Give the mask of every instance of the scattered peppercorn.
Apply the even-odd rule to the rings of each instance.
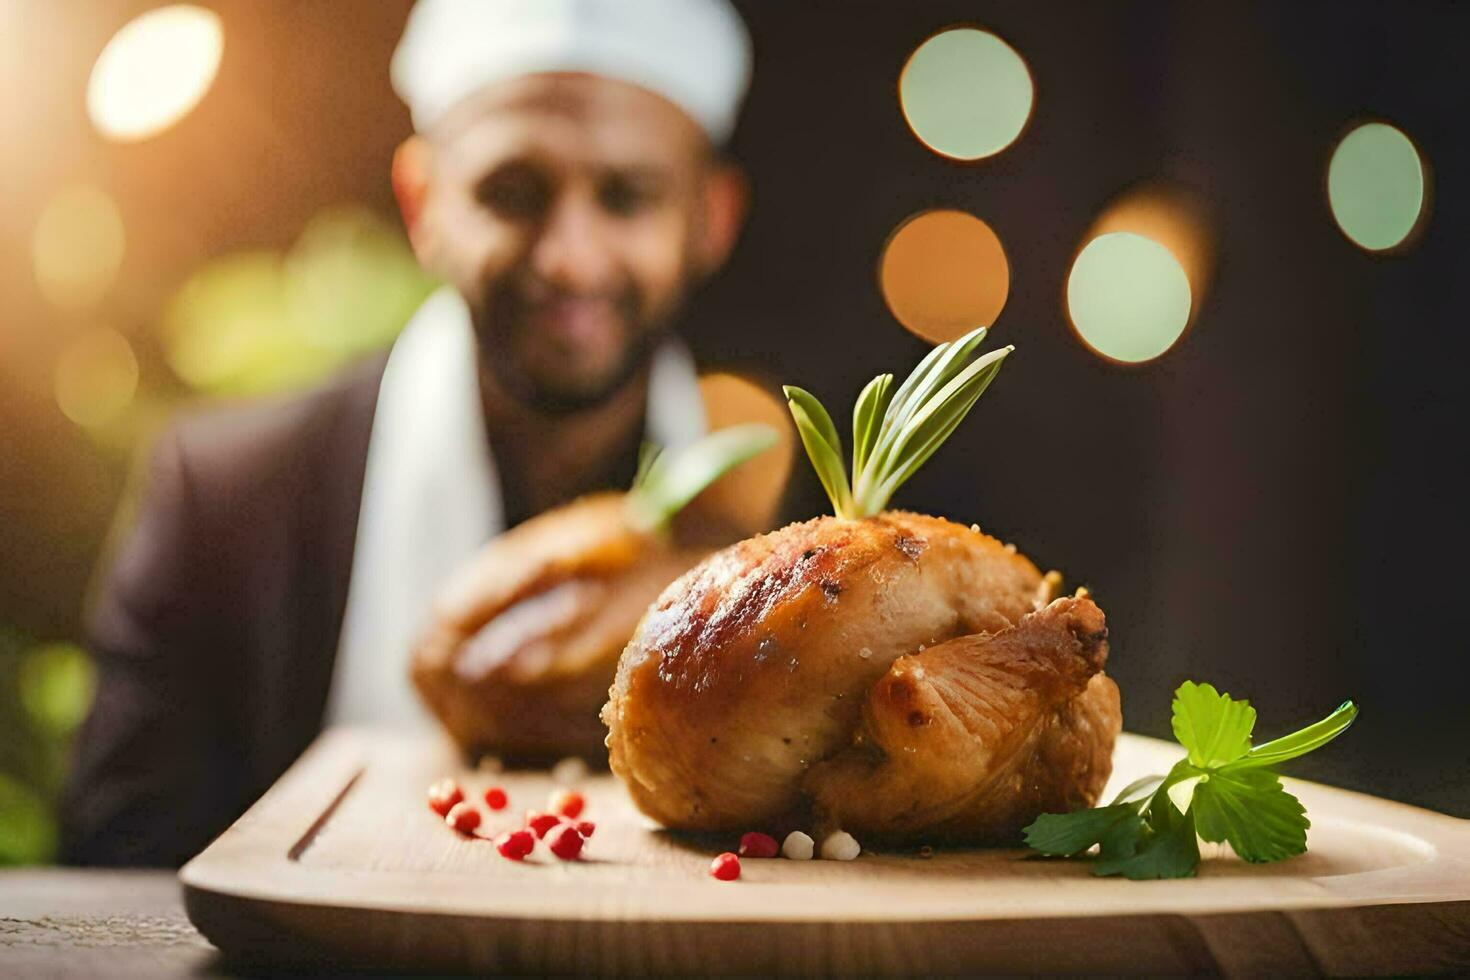
[[[508,797],[504,789],[498,786],[494,786],[487,789],[484,794],[484,799],[486,804],[491,810],[498,811],[505,809],[508,804]]]
[[[464,799],[463,792],[453,779],[445,777],[432,784],[428,791],[428,802],[431,809],[442,817],[447,816],[451,809]]]
[[[799,831],[792,831],[785,839],[782,845],[781,852],[786,858],[796,860],[810,860],[814,852],[814,840],[808,835]]]
[[[531,832],[522,829],[504,832],[494,841],[498,852],[505,858],[516,861],[521,861],[533,851],[536,842]]]
[[[738,879],[741,871],[739,859],[736,854],[729,852],[723,852],[713,859],[710,866],[710,874],[718,880],[727,881]]]
[[[774,838],[766,834],[758,832],[748,832],[741,837],[738,853],[741,857],[758,858],[775,858],[780,850],[780,846]]]
[[[823,859],[846,861],[852,860],[859,856],[861,849],[859,843],[850,834],[839,830],[826,837],[821,843],[820,854]]]
[[[584,839],[575,826],[568,824],[562,824],[552,829],[545,837],[550,851],[560,859],[569,861],[577,859],[584,845]]]
[[[539,839],[544,839],[548,832],[562,823],[562,819],[558,814],[532,810],[528,812],[526,816],[525,826]]]
[[[548,803],[548,810],[553,813],[573,819],[580,815],[585,806],[585,800],[581,793],[568,789],[562,789],[553,793]]]
[[[462,801],[455,804],[445,816],[445,820],[448,825],[461,834],[469,835],[478,827],[481,821],[481,814],[471,804]]]

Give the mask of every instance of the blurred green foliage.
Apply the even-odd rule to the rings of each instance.
[[[346,206],[321,212],[308,223],[294,245],[284,252],[261,249],[235,252],[206,261],[171,297],[158,323],[158,339],[169,368],[186,387],[207,396],[236,396],[280,391],[312,385],[354,358],[388,347],[436,283],[422,271],[399,229],[362,207]],[[0,865],[40,863],[54,859],[58,842],[56,809],[72,739],[92,704],[95,682],[93,663],[80,648],[67,644],[43,644],[0,623]],[[181,404],[181,391],[160,373],[144,371],[129,411],[91,433],[107,447],[129,455]],[[125,515],[130,505],[126,496],[120,509]]]
[[[55,811],[72,737],[90,707],[95,685],[93,665],[84,652],[74,646],[62,644],[37,645],[15,630],[0,628],[0,865],[39,863],[53,859],[57,843]]]
[[[33,649],[21,658],[17,678],[17,684],[20,700],[33,724],[41,731],[57,738],[65,738],[81,724],[90,706],[94,692],[94,674],[91,662],[78,648],[66,644],[52,644]]]
[[[185,384],[202,392],[235,395],[269,392],[298,387],[317,381],[351,359],[388,346],[435,284],[418,264],[399,231],[366,209],[348,207],[326,210],[312,219],[288,253],[260,250],[236,252],[210,261],[184,283],[169,303],[160,327],[169,365]]]
[[[42,863],[50,860],[55,853],[57,841],[56,822],[51,808],[36,792],[10,776],[0,773],[0,866]]]

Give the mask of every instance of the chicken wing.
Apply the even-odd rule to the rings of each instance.
[[[1122,724],[1117,686],[1100,671],[1107,654],[1107,630],[1102,611],[1087,597],[1058,599],[999,633],[961,637],[899,659],[871,691],[850,747],[813,768],[803,784],[826,821],[868,839],[905,838],[922,832],[926,839],[1008,843],[1040,812],[1065,812],[1093,804],[1111,772],[1111,749]]]

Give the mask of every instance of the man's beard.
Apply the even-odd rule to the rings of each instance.
[[[539,377],[525,365],[517,341],[538,329],[532,321],[534,305],[517,282],[507,281],[491,284],[474,314],[476,332],[480,340],[481,358],[503,390],[517,401],[541,415],[571,415],[606,403],[645,368],[668,328],[646,316],[640,291],[631,285],[621,289],[613,304],[621,321],[626,342],[617,366],[592,385],[559,384],[555,379]]]

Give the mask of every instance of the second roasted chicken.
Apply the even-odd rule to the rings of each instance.
[[[765,425],[726,428],[687,448],[661,456],[642,471],[633,491],[592,494],[530,519],[491,542],[451,580],[437,602],[432,624],[413,652],[411,675],[422,697],[458,745],[472,756],[489,753],[522,762],[541,763],[575,755],[597,763],[605,759],[604,732],[597,718],[620,653],[648,605],[666,585],[735,535],[711,514],[678,514],[697,494],[727,470],[772,445],[777,435]]]

